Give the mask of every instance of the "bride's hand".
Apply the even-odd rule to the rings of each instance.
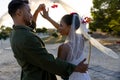
[[[75,71],[75,72],[86,73],[86,72],[88,69],[88,64],[83,63],[87,60],[85,59],[82,61],[76,66]]]
[[[47,11],[45,7],[42,11],[42,14],[40,11],[41,16],[46,19],[47,19],[51,18],[49,16],[49,9],[48,7]]]

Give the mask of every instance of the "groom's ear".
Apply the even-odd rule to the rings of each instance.
[[[15,13],[16,16],[22,16],[23,15],[23,11],[21,9],[17,9]]]

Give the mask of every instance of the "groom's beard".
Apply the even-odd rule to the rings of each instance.
[[[36,27],[36,22],[32,21],[30,26],[29,27],[33,29],[37,28]]]
[[[32,25],[32,20],[31,20],[24,18],[25,25],[29,26]]]

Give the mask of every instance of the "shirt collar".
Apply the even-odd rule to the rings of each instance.
[[[21,25],[15,25],[17,26],[13,25],[13,29],[27,29],[25,30],[33,31],[33,29],[27,26]]]

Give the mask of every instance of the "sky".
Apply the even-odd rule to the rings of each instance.
[[[40,4],[44,2],[49,9],[49,16],[53,19],[58,22],[60,21],[61,17],[67,13],[61,5],[62,4],[57,3],[55,4],[58,4],[58,8],[52,8],[50,7],[54,4],[52,3],[48,3],[48,1],[46,0],[30,0],[30,6],[32,11],[30,12],[33,14],[35,10],[39,5]],[[90,13],[90,9],[92,6],[92,0],[61,0],[64,2],[69,5],[80,13],[81,16],[89,16],[87,17],[91,16]],[[0,26],[3,25],[11,27],[13,24],[13,22],[11,18],[8,14],[7,12],[8,10],[8,5],[11,0],[0,0]],[[50,28],[54,28],[51,23],[48,22],[48,21],[41,17],[41,15],[38,15],[37,22],[37,27],[43,27]],[[52,1],[56,1],[58,0],[54,0]]]

